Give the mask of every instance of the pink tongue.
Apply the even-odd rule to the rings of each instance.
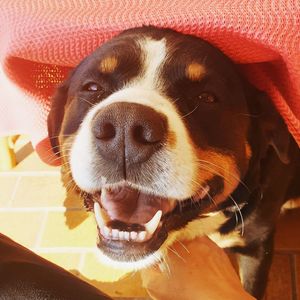
[[[131,188],[128,186],[123,186],[125,187],[118,188],[112,191],[106,190],[102,193],[101,198],[101,202],[102,206],[106,211],[109,216],[112,220],[118,220],[127,223],[135,223],[144,224],[151,220],[152,218],[158,210],[162,210],[163,214],[171,210],[171,203],[167,199],[155,196],[142,193],[135,189]]]

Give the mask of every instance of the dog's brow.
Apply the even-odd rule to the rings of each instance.
[[[101,60],[99,67],[100,72],[105,73],[105,74],[114,72],[117,67],[119,62],[118,61],[117,57],[113,56],[109,56]]]
[[[206,72],[204,66],[196,62],[191,62],[193,63],[188,64],[185,69],[185,73],[186,77],[192,81],[198,81],[202,79]]]

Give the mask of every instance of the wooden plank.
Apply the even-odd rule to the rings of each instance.
[[[269,280],[264,300],[293,300],[291,267],[289,255],[281,254],[276,254],[274,257],[269,276]]]
[[[300,228],[300,209],[296,209],[285,212],[280,219],[277,226],[277,231],[275,237],[275,249],[281,251],[300,251],[300,236],[299,232]]]
[[[295,265],[296,263],[295,267],[296,271],[295,278],[296,289],[297,299],[300,299],[300,254],[299,254],[295,256]]]

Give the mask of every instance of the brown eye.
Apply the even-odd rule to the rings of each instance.
[[[96,83],[92,82],[90,82],[88,83],[83,86],[83,90],[86,91],[95,92],[100,90],[100,86]]]
[[[213,103],[217,102],[217,100],[215,96],[209,93],[205,92],[203,93],[198,96],[198,100],[204,103]]]

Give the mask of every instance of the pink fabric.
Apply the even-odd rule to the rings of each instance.
[[[103,0],[99,1],[69,0],[50,0],[46,1],[26,0],[0,0],[0,60],[3,68],[0,74],[0,135],[15,133],[26,133],[31,135],[39,153],[45,158],[49,155],[47,140],[46,119],[49,108],[49,99],[56,85],[64,79],[68,71],[97,47],[123,30],[128,28],[150,24],[163,27],[170,27],[182,32],[189,33],[202,37],[217,46],[239,64],[251,82],[270,95],[299,145],[300,142],[300,0],[282,0],[176,0]]]

